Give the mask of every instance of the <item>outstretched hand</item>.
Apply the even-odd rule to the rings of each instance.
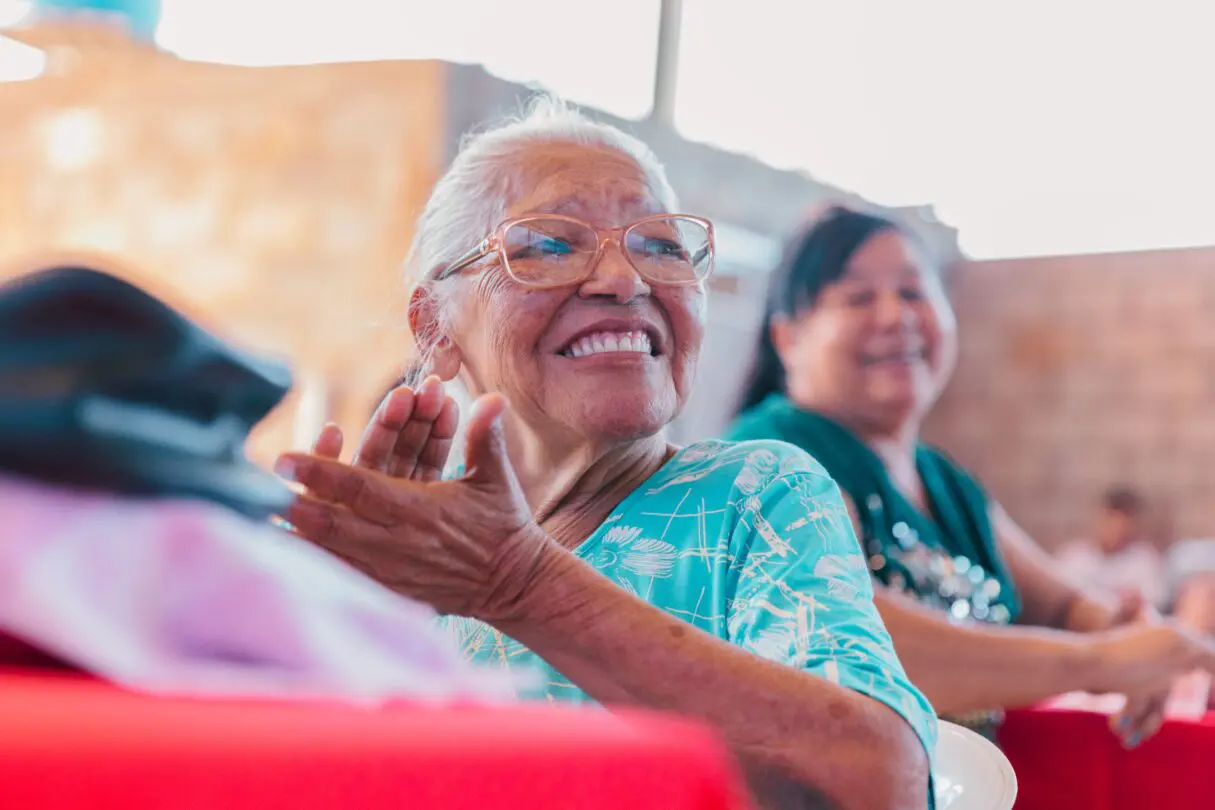
[[[1149,607],[1143,606],[1137,618],[1118,629],[1097,634],[1096,648],[1103,675],[1091,691],[1121,693],[1127,695],[1127,703],[1121,712],[1111,719],[1111,725],[1126,746],[1134,747],[1160,729],[1168,696],[1177,679],[1195,670],[1215,673],[1215,644],[1210,640],[1171,621],[1165,620]]]
[[[349,465],[323,454],[284,453],[275,468],[279,474],[306,487],[286,516],[299,535],[326,549],[395,591],[430,604],[441,612],[471,616],[488,621],[518,618],[556,545],[537,527],[509,459],[501,418],[507,404],[499,394],[479,398],[466,425],[465,473],[455,480],[407,480],[367,466]]]
[[[442,476],[457,428],[459,418],[457,405],[451,397],[445,395],[441,381],[433,376],[426,379],[416,392],[406,386],[397,387],[384,398],[365,429],[352,461],[355,466],[384,473],[394,477],[425,481],[439,480]],[[314,455],[334,459],[340,458],[344,442],[340,428],[333,423],[324,427],[312,450]]]

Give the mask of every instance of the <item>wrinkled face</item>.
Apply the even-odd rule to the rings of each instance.
[[[581,284],[545,289],[524,287],[509,277],[496,254],[442,283],[456,285],[451,337],[458,350],[463,376],[475,393],[495,391],[505,394],[515,415],[534,430],[600,442],[628,441],[656,434],[675,417],[689,396],[703,335],[705,288],[646,285],[613,241],[600,257],[590,278]],[[569,144],[547,144],[521,156],[516,198],[507,201],[506,218],[546,213],[573,216],[603,230],[626,226],[644,216],[665,212],[636,163],[614,151]],[[467,234],[470,247],[486,234]]]
[[[910,419],[922,417],[934,403],[952,371],[956,354],[956,322],[936,273],[916,245],[895,229],[876,233],[855,252],[842,278],[824,289],[815,303],[794,320],[774,325],[773,336],[786,368],[789,394],[795,401],[854,419],[892,428]]]

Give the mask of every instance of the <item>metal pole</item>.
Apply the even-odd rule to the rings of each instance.
[[[661,0],[657,54],[651,119],[667,126],[674,126],[675,100],[679,57],[679,45],[682,16],[682,0]]]

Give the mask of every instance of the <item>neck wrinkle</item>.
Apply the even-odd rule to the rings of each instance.
[[[670,454],[670,448],[660,434],[635,441],[605,444],[579,440],[555,442],[541,438],[526,426],[516,422],[508,433],[509,452],[525,496],[537,523],[563,526],[601,523],[623,499],[664,464]]]

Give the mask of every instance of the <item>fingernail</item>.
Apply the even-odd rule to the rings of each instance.
[[[281,478],[287,481],[296,482],[296,466],[293,460],[285,458],[279,458],[274,466],[274,473]]]
[[[1117,722],[1117,728],[1120,730],[1125,731],[1129,729],[1131,721],[1129,717],[1123,715]]]
[[[1142,740],[1142,735],[1139,733],[1135,733],[1128,739],[1127,743],[1127,747],[1132,749],[1137,747]]]

